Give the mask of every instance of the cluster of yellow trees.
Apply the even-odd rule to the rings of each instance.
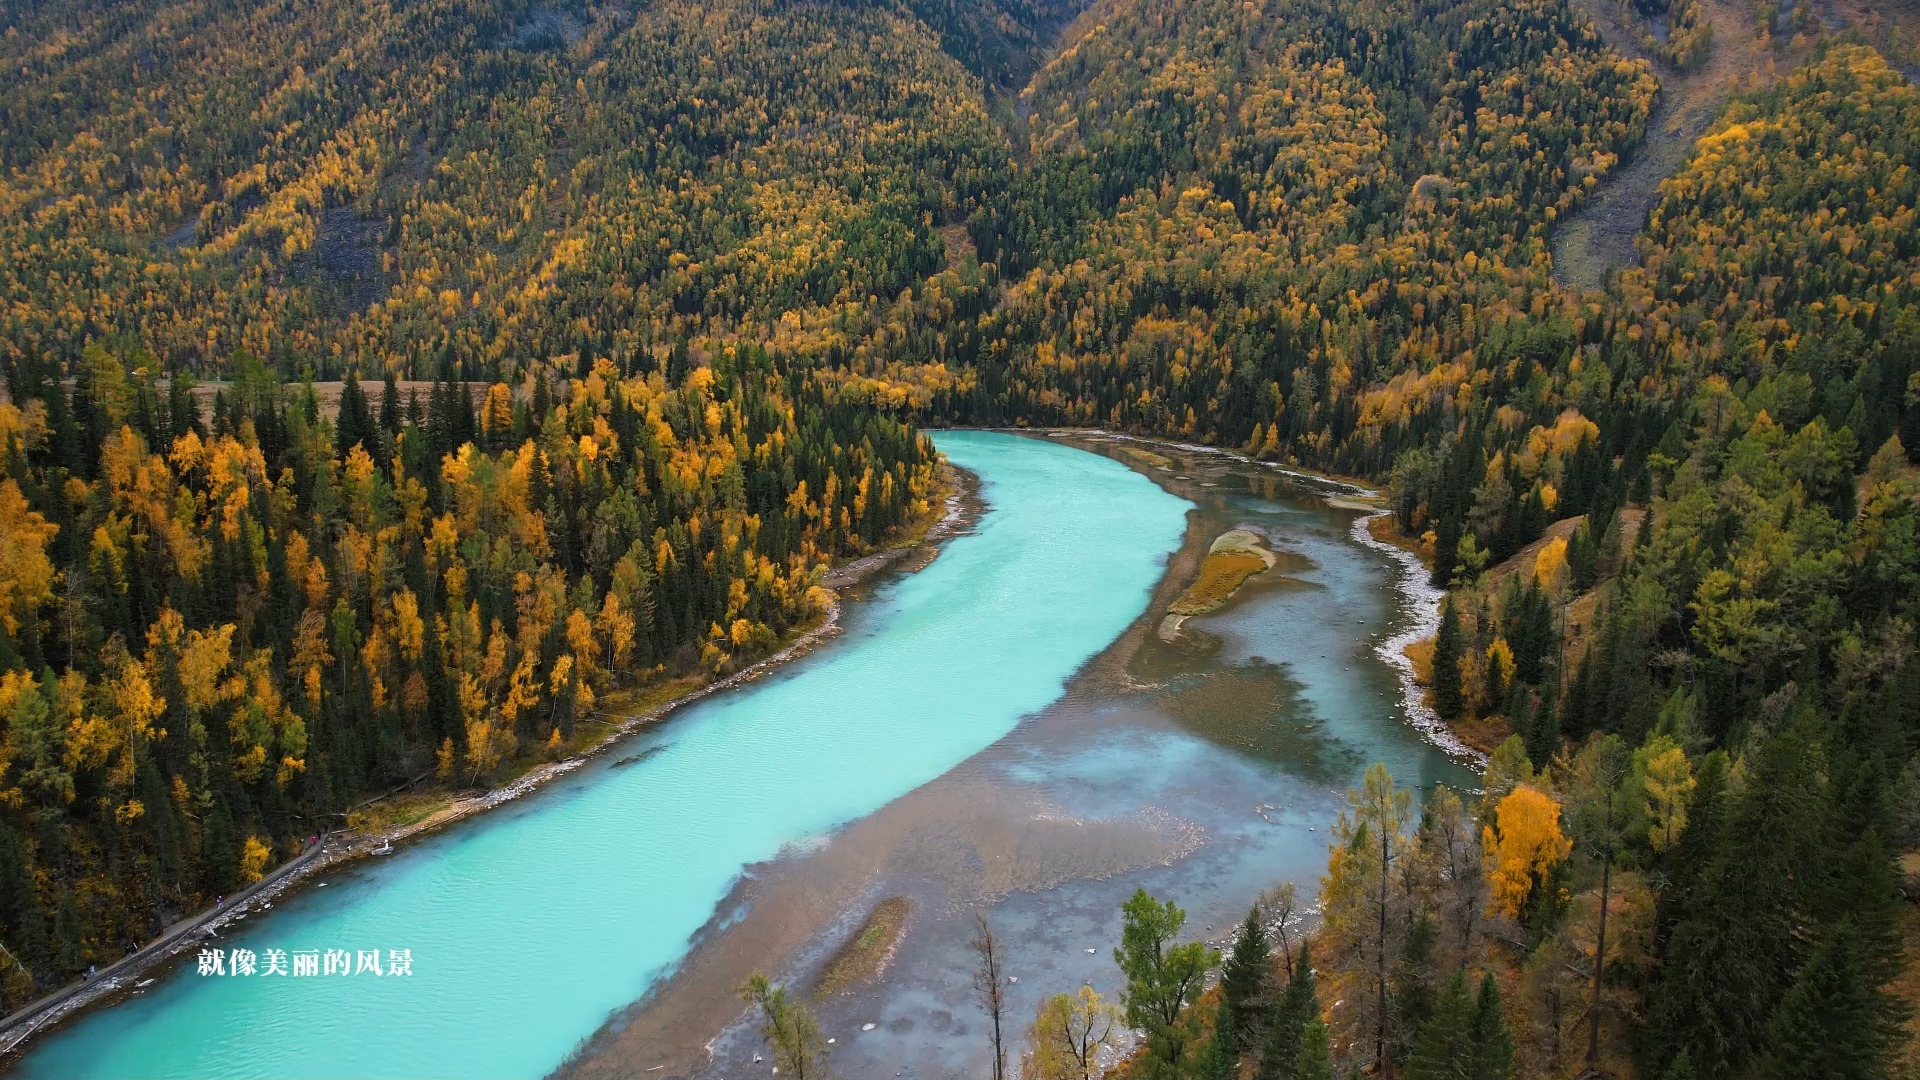
[[[1645,972],[1653,961],[1653,926],[1662,861],[1687,830],[1686,803],[1695,785],[1686,753],[1669,737],[1657,736],[1636,751],[1603,739],[1536,770],[1517,737],[1502,745],[1489,762],[1483,789],[1471,806],[1450,789],[1438,788],[1418,805],[1376,765],[1341,818],[1321,896],[1325,919],[1312,938],[1324,998],[1340,1003],[1328,1012],[1336,1056],[1360,1065],[1403,1066],[1450,971],[1496,973],[1521,1076],[1561,1076],[1578,1062],[1618,1069],[1630,1061],[1634,998],[1595,973],[1600,964],[1615,968],[1614,979]],[[1601,1025],[1596,1057],[1587,1058],[1588,1025]]]
[[[831,391],[751,350],[717,356],[670,388],[661,373],[624,376],[604,357],[583,377],[486,387],[439,381],[425,404],[382,387],[378,412],[357,382],[344,386],[337,416],[321,416],[311,387],[285,388],[257,364],[204,408],[96,349],[71,391],[42,372],[15,372],[12,401],[0,403],[0,519],[9,539],[0,568],[0,719],[0,862],[8,947],[21,960],[0,974],[9,1001],[119,953],[203,900],[252,879],[365,796],[433,777],[452,787],[485,783],[514,762],[560,753],[612,692],[689,674],[721,672],[763,654],[829,603],[817,574],[836,557],[862,552],[931,514],[936,481],[932,446],[897,421],[831,404]]]

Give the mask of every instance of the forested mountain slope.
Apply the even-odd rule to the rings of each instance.
[[[31,6],[9,13],[5,196],[4,437],[4,764],[0,915],[6,928],[8,1001],[103,961],[291,853],[353,803],[423,775],[464,787],[567,746],[599,696],[751,659],[822,608],[814,574],[831,558],[864,551],[933,511],[932,448],[901,419],[864,407],[730,327],[790,308],[891,295],[947,259],[933,216],[1005,168],[968,76],[907,14],[882,8],[655,7],[644,12],[422,5]],[[346,374],[337,416],[290,379]],[[432,394],[403,396],[380,379],[416,371],[438,380]],[[210,409],[196,405],[193,379],[220,379]]]
[[[1468,897],[1500,932],[1416,949],[1443,901],[1409,876],[1390,889],[1393,927],[1344,940],[1335,907],[1382,829],[1359,829],[1336,856],[1323,961],[1336,985],[1394,949],[1398,983],[1330,1022],[1343,1063],[1408,1069],[1444,966],[1496,972],[1522,1075],[1887,1076],[1896,1063],[1894,853],[1920,842],[1920,545],[1914,460],[1920,449],[1920,94],[1867,46],[1833,44],[1768,90],[1737,100],[1662,190],[1635,267],[1586,292],[1554,284],[1548,235],[1641,141],[1660,88],[1652,68],[1615,53],[1565,0],[1099,0],[1040,58],[1072,7],[1041,4],[352,2],[67,3],[0,3],[0,350],[7,364],[0,694],[0,932],[28,964],[4,972],[10,1002],[99,960],[289,853],[332,813],[425,771],[476,784],[566,738],[594,696],[750,658],[818,608],[812,573],[923,518],[936,479],[919,423],[1096,425],[1174,437],[1391,482],[1396,523],[1455,590],[1424,666],[1443,715],[1515,735],[1492,777],[1565,808],[1572,845],[1502,909]],[[336,416],[323,414],[298,381],[353,377]],[[380,392],[386,377],[436,379],[427,401]],[[1591,930],[1601,910],[1624,920],[1602,953]],[[1605,1028],[1590,1062],[1573,1041],[1590,1019]],[[1030,70],[1007,127],[993,103]],[[1502,831],[1491,799],[1478,810],[1494,852]],[[195,408],[192,381],[218,383],[212,409]]]

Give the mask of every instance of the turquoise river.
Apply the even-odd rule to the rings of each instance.
[[[583,768],[535,794],[350,872],[335,871],[224,938],[228,949],[411,949],[411,977],[202,977],[185,965],[126,1002],[80,1019],[29,1052],[15,1074],[35,1078],[139,1078],[538,1077],[677,964],[746,867],[813,843],[952,769],[1058,698],[1072,675],[1139,616],[1185,530],[1189,503],[1113,459],[1042,441],[974,432],[940,434],[940,449],[981,478],[989,510],[973,531],[949,542],[935,561],[869,600],[844,638],[771,676],[692,706],[641,739],[666,748],[625,769]]]

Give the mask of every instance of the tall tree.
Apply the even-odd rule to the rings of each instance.
[[[1435,710],[1445,719],[1454,719],[1460,716],[1464,707],[1464,693],[1459,665],[1464,654],[1465,642],[1453,596],[1450,592],[1442,601],[1438,631],[1433,645],[1431,684]]]
[[[1333,1080],[1334,1074],[1327,1025],[1317,1015],[1304,1026],[1300,1040],[1300,1046],[1293,1063],[1291,1080]]]
[[[1508,1080],[1513,1070],[1513,1042],[1503,1014],[1498,987],[1491,972],[1485,972],[1475,998],[1471,1026],[1471,1053],[1466,1074],[1467,1080]]]
[[[989,1017],[993,1065],[992,1072],[993,1080],[1004,1080],[1006,1073],[1006,1056],[1002,1028],[1005,1006],[1002,946],[984,913],[975,913],[975,933],[970,944],[976,958],[972,984],[977,1002]]]
[[[1397,787],[1384,765],[1376,763],[1366,772],[1361,788],[1348,791],[1349,806],[1337,823],[1327,879],[1323,889],[1324,935],[1329,943],[1348,955],[1365,974],[1368,990],[1351,1016],[1371,1054],[1369,1060],[1386,1075],[1393,1073],[1390,978],[1393,961],[1399,956],[1412,916],[1405,880],[1395,870],[1411,855],[1411,843],[1406,830],[1411,818],[1411,793]]]
[[[1717,848],[1673,902],[1675,923],[1664,944],[1660,975],[1650,992],[1646,1043],[1671,1055],[1685,1048],[1701,1075],[1725,1076],[1744,1068],[1759,1045],[1771,1011],[1791,985],[1799,962],[1798,929],[1805,924],[1811,900],[1808,868],[1820,866],[1821,807],[1816,749],[1796,725],[1769,738],[1758,748],[1719,833]],[[1703,770],[1695,801],[1718,794],[1718,777]],[[1713,823],[1709,814],[1696,810],[1684,844]]]
[[[1320,1011],[1310,943],[1303,942],[1293,970],[1284,989],[1272,1006],[1261,1050],[1257,1075],[1258,1080],[1298,1080],[1297,1063],[1305,1047],[1309,1027],[1320,1022]]]
[[[1437,997],[1431,1015],[1421,1028],[1407,1062],[1407,1080],[1451,1080],[1468,1075],[1474,1055],[1474,1005],[1464,972],[1456,971],[1450,976]]]
[[[1609,735],[1590,742],[1574,760],[1571,784],[1572,823],[1578,845],[1600,868],[1598,916],[1588,1012],[1588,1038],[1586,1064],[1589,1071],[1598,1070],[1600,1062],[1602,1010],[1601,990],[1604,982],[1609,908],[1612,902],[1612,873],[1622,838],[1622,788],[1631,773],[1632,760],[1624,741],[1618,735]]]
[[[1127,1023],[1148,1031],[1148,1068],[1172,1074],[1184,1064],[1193,1033],[1182,1025],[1184,1007],[1203,987],[1205,974],[1219,962],[1219,954],[1203,942],[1173,943],[1185,923],[1186,913],[1171,901],[1158,902],[1141,888],[1123,906],[1122,945],[1114,951],[1115,962],[1129,981],[1124,999]]]
[[[1765,1080],[1794,1080],[1817,1076],[1831,1080],[1875,1080],[1886,1075],[1874,1014],[1873,994],[1861,970],[1858,937],[1850,920],[1844,920],[1828,931],[1767,1023],[1755,1070]]]
[[[1232,948],[1223,965],[1220,983],[1223,1020],[1232,1039],[1225,1040],[1236,1055],[1260,1043],[1262,1035],[1261,1017],[1268,1007],[1269,985],[1273,970],[1272,957],[1258,906],[1249,910]]]

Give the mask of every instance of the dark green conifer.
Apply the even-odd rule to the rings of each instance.
[[[1851,920],[1844,920],[1829,931],[1768,1020],[1756,1071],[1763,1080],[1801,1080],[1815,1076],[1828,1080],[1872,1080],[1885,1074],[1880,1067],[1881,1050],[1875,1029],[1873,997],[1860,972],[1859,939]]]
[[[1299,1049],[1295,1057],[1291,1080],[1334,1080],[1327,1027],[1323,1021],[1316,1017],[1308,1022],[1303,1029]]]
[[[1432,676],[1431,681],[1435,709],[1443,718],[1454,719],[1462,713],[1464,703],[1459,664],[1464,648],[1464,637],[1450,593],[1443,601],[1432,660]]]
[[[1561,734],[1556,703],[1556,687],[1542,686],[1539,705],[1529,716],[1525,736],[1529,760],[1539,769],[1545,769],[1551,764],[1561,745]]]
[[[1745,781],[1732,801],[1715,850],[1677,885],[1675,923],[1664,944],[1660,976],[1649,993],[1645,1038],[1648,1049],[1689,1048],[1695,1067],[1708,1076],[1736,1075],[1755,1055],[1772,1012],[1795,979],[1798,931],[1808,917],[1812,880],[1804,868],[1818,865],[1822,805],[1814,789],[1819,780],[1816,752],[1796,724],[1770,739],[1753,755]],[[1715,828],[1710,815],[1688,829]]]
[[[1249,910],[1230,954],[1223,965],[1221,980],[1222,1017],[1234,1037],[1231,1049],[1237,1054],[1259,1044],[1261,1033],[1261,1015],[1268,1006],[1269,984],[1272,972],[1271,951],[1257,907]]]
[[[1420,1029],[1408,1058],[1406,1070],[1407,1080],[1455,1080],[1464,1076],[1474,1056],[1474,1004],[1468,990],[1464,972],[1455,971],[1435,999],[1432,1012]]]
[[[1310,945],[1304,942],[1295,961],[1293,973],[1270,1014],[1257,1075],[1260,1080],[1293,1080],[1294,1063],[1300,1053],[1307,1024],[1320,1018]]]
[[[1513,1041],[1502,1012],[1498,988],[1491,972],[1486,972],[1483,977],[1475,1002],[1470,1032],[1471,1050],[1466,1077],[1470,1080],[1507,1080],[1513,1069]]]

